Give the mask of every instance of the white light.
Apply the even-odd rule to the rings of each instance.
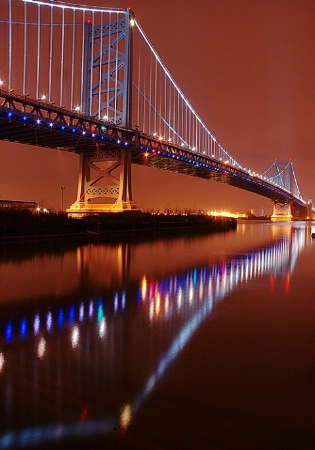
[[[80,112],[80,106],[77,106],[73,109],[77,112]]]
[[[44,101],[45,100],[47,99],[46,95],[44,93],[40,98],[40,100]]]
[[[108,120],[108,116],[106,115],[104,115],[103,118],[103,120],[107,121]]]
[[[135,24],[135,21],[132,17],[130,21],[130,25],[132,28]]]
[[[42,359],[44,357],[46,350],[46,342],[44,338],[41,338],[38,345],[37,353],[39,358]]]
[[[105,318],[103,317],[100,322],[99,327],[99,336],[100,338],[104,337],[106,330],[106,325]]]
[[[0,373],[2,372],[4,365],[5,360],[4,355],[1,351],[0,356]]]
[[[74,326],[74,327],[71,334],[71,340],[72,346],[73,348],[77,347],[79,340],[79,330],[77,326]]]
[[[3,86],[4,83],[3,80],[0,79],[0,86]]]

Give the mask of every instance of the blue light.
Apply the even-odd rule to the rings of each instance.
[[[8,322],[6,325],[5,330],[5,339],[6,343],[10,343],[12,339],[13,333],[13,331],[12,322]]]
[[[34,335],[37,336],[40,330],[40,318],[39,314],[36,314],[34,318],[34,322],[33,327],[34,331]]]
[[[69,315],[69,324],[72,324],[74,322],[75,316],[75,310],[74,305],[72,305],[70,306]]]
[[[27,120],[27,116],[23,116],[23,120],[26,121]]]
[[[62,308],[60,308],[58,314],[58,328],[61,329],[63,325],[64,319],[64,312]]]
[[[52,314],[50,310],[47,315],[46,326],[47,331],[50,331],[52,326]]]
[[[123,311],[124,309],[125,311],[126,301],[126,294],[127,293],[123,292],[122,296],[122,300],[121,302]]]
[[[92,319],[93,315],[94,307],[93,302],[91,299],[89,306],[89,318]]]
[[[104,316],[103,305],[103,303],[101,299],[98,301],[97,312],[97,319],[98,323],[101,321]]]
[[[116,293],[114,299],[114,312],[117,313],[118,309],[118,293]]]
[[[8,115],[8,117],[12,117],[12,112],[9,112]]]
[[[27,322],[25,317],[21,319],[20,328],[20,338],[23,339],[26,337],[27,329]]]
[[[75,133],[76,131],[75,127],[74,129],[73,127],[72,132]]]

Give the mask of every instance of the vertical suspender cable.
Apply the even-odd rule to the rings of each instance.
[[[84,73],[84,57],[85,37],[85,10],[83,10],[82,19],[82,40],[81,59],[81,80],[80,99],[80,108],[82,111],[83,105],[83,93]]]
[[[41,35],[40,30],[40,4],[38,4],[38,11],[37,38],[37,62],[36,81],[36,98],[39,98],[39,81],[40,61],[40,39]]]
[[[76,28],[75,23],[75,9],[73,9],[72,32],[72,48],[71,67],[71,83],[70,102],[70,109],[72,110],[74,106],[73,104],[74,88],[74,70],[75,64],[74,66],[75,56],[75,42],[76,38],[75,31]]]
[[[51,4],[50,17],[50,43],[49,62],[49,74],[48,93],[48,100],[51,101],[51,92],[52,72],[52,66],[53,60],[52,62],[53,50],[53,7]]]
[[[143,103],[142,114],[143,130],[146,130],[146,112],[145,110],[146,92],[146,54],[145,52],[144,57],[144,63],[143,65],[145,69],[144,68],[143,79]]]
[[[63,82],[64,62],[64,33],[65,29],[64,22],[64,8],[62,8],[62,29],[61,48],[61,56],[60,75],[60,97],[59,104],[60,106],[63,105]]]
[[[99,80],[98,99],[98,118],[102,117],[101,116],[101,102],[102,82],[102,68],[103,48],[103,14],[101,11],[100,30],[100,41],[99,60]]]
[[[24,3],[24,48],[23,67],[23,94],[26,94],[26,77],[27,57],[27,5],[28,4]]]
[[[154,133],[158,132],[157,131],[157,60],[155,57],[155,95],[154,106],[155,116]]]
[[[94,19],[95,19],[94,15],[94,11],[92,11],[92,29],[91,48],[91,55],[90,74],[90,89],[89,100],[90,98],[89,105],[90,105],[89,110],[89,114],[92,115],[93,94],[93,80],[94,60],[94,36],[95,32],[94,27]]]
[[[143,127],[142,120],[140,124],[140,89],[141,89],[140,85],[141,79],[141,75],[140,70],[141,72],[141,57],[140,44],[139,46],[138,67],[138,87],[137,92],[138,90],[137,97],[137,123],[141,130],[142,129],[143,131]]]
[[[115,91],[114,106],[114,122],[116,125],[117,115],[117,98],[118,86],[117,88],[118,80],[118,51],[119,41],[118,37],[119,29],[118,17],[118,13],[116,13],[116,24],[117,22],[116,29],[116,45],[115,56],[115,86],[114,93]]]
[[[11,87],[12,79],[12,9],[11,0],[9,0],[8,6],[9,8],[9,40],[8,57],[9,73],[8,84],[9,90],[12,86]]]
[[[109,14],[109,23],[108,40],[108,44],[107,73],[107,87],[106,106],[106,120],[109,120],[109,114],[110,94],[110,78],[111,58],[111,29],[112,25],[111,12]]]
[[[152,52],[150,52],[150,65],[149,84],[149,119],[148,130],[150,134],[152,134],[151,127],[152,127],[151,122],[152,108],[151,104],[152,106]]]
[[[164,111],[163,132],[163,136],[164,140],[166,136],[166,126],[167,110],[167,80],[166,73],[164,73]]]

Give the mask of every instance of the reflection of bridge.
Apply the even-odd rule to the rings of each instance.
[[[112,433],[115,426],[126,428],[139,408],[202,323],[222,300],[236,288],[253,280],[268,276],[274,281],[286,280],[283,288],[287,289],[297,256],[306,244],[305,230],[297,228],[266,247],[207,266],[197,266],[188,271],[162,279],[147,279],[143,276],[139,281],[137,298],[128,298],[124,290],[115,294],[110,302],[102,297],[82,300],[30,315],[23,314],[15,320],[0,323],[0,346],[5,352],[0,352],[0,376],[3,386],[7,386],[6,397],[2,410],[8,425],[21,406],[20,402],[13,402],[11,397],[21,390],[21,379],[29,385],[33,415],[25,419],[27,423],[23,429],[12,430],[7,426],[7,431],[0,435],[0,448],[27,447],[54,441],[58,442],[73,435],[85,437],[91,435]],[[137,363],[137,370],[141,375],[143,388],[131,403],[129,394],[125,397],[115,393],[115,403],[116,417],[112,415],[113,404],[109,408],[111,412],[103,411],[108,403],[108,391],[106,387],[106,380],[122,381],[124,376],[132,378],[136,354],[149,354],[152,361],[152,372]],[[78,392],[90,398],[98,398],[101,405],[100,413],[83,421],[84,410],[80,411],[81,402],[77,400]],[[42,392],[50,392],[49,408],[54,417],[43,426],[37,422],[44,401],[37,392],[40,385]],[[63,415],[65,409],[78,419],[65,423]],[[138,340],[136,330],[142,329],[149,339]],[[15,376],[13,369],[15,360],[19,362],[19,376]],[[23,402],[27,402],[28,394],[24,393]],[[89,388],[82,374],[88,377]],[[101,390],[96,373],[100,375]]]
[[[290,218],[292,205],[294,215],[305,217],[312,212],[301,196],[291,162],[276,163],[262,175],[241,166],[211,133],[175,82],[130,10],[84,7],[66,3],[31,0],[5,0],[6,6],[0,11],[0,30],[4,44],[0,51],[1,60],[6,63],[1,75],[0,106],[0,139],[75,152],[79,154],[81,163],[77,199],[68,212],[77,215],[92,211],[132,209],[136,207],[133,201],[131,187],[131,162],[221,182],[265,196],[275,202],[274,216]]]

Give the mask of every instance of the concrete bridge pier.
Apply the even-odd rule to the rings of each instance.
[[[277,200],[274,201],[273,213],[271,217],[271,220],[278,221],[285,221],[292,220],[293,216],[291,208],[291,203],[287,202],[281,202]]]
[[[66,211],[69,217],[79,217],[107,212],[119,212],[138,209],[132,199],[131,172],[131,155],[129,149],[113,149],[96,148],[95,152],[79,152],[80,160],[77,199]]]

